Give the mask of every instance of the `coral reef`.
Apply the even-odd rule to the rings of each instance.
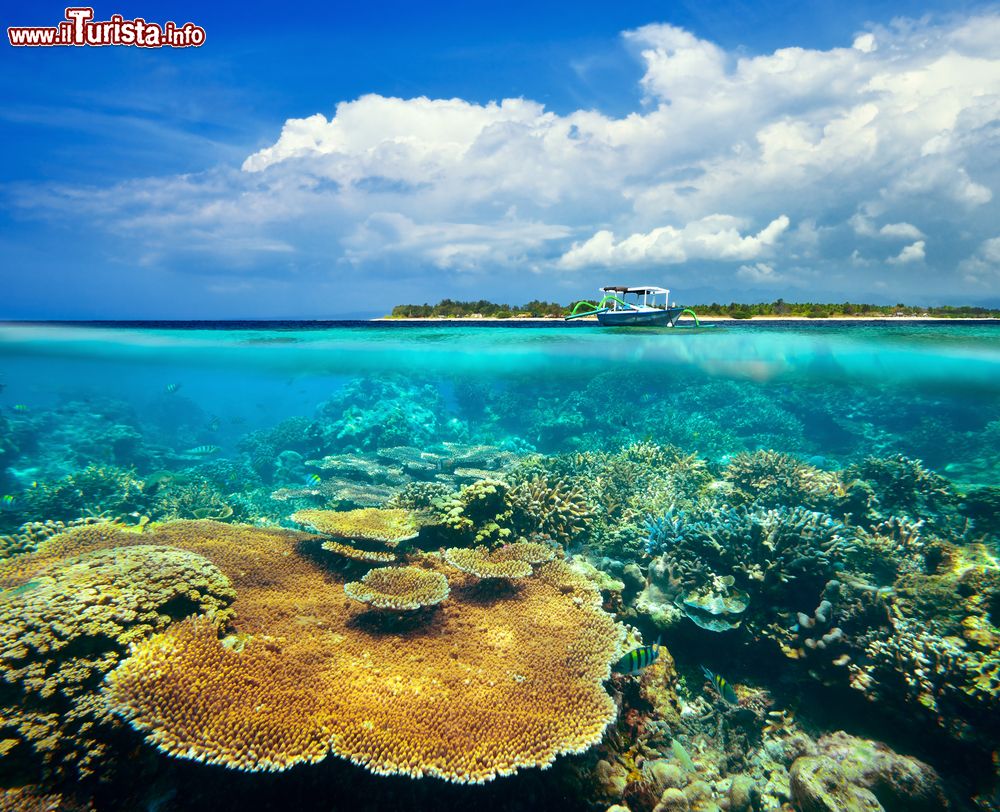
[[[8,560],[0,567],[0,581],[3,585],[0,618],[0,670],[6,686],[2,710],[8,752],[32,762],[41,762],[47,770],[85,775],[106,769],[108,727],[112,720],[98,693],[102,678],[126,656],[129,646],[192,612],[204,613],[221,623],[228,616],[226,608],[235,597],[229,580],[209,561],[193,553],[170,548],[143,545],[95,550],[61,558],[55,550],[28,574],[20,569],[30,555]],[[71,532],[103,539],[114,539],[117,533],[99,525]],[[50,543],[58,546],[58,535]]]
[[[591,511],[581,488],[562,479],[551,482],[545,477],[539,475],[518,484],[512,488],[510,495],[514,508],[514,525],[524,535],[538,534],[543,535],[567,546],[585,526],[591,515]]]
[[[411,566],[403,567],[384,567],[371,570],[363,576],[359,582],[349,582],[344,585],[344,592],[352,599],[369,605],[375,609],[383,609],[395,611],[412,611],[439,604],[449,596],[448,580],[440,573]]]
[[[450,566],[479,579],[521,579],[532,575],[534,570],[530,562],[516,557],[500,556],[500,551],[492,554],[484,545],[471,548],[449,548],[444,551],[444,558]]]
[[[292,521],[305,525],[322,534],[336,538],[373,541],[392,547],[417,537],[419,529],[412,513],[403,509],[379,509],[369,508],[349,511],[303,510],[292,515]]]
[[[820,738],[816,744],[816,752],[799,758],[791,765],[790,782],[791,794],[798,808],[805,812],[880,812],[884,810],[911,810],[915,812],[940,812],[951,809],[940,778],[930,766],[914,758],[898,755],[882,744],[853,737],[841,731]]]
[[[429,629],[400,632],[372,629],[353,621],[358,610],[329,601],[330,575],[291,551],[287,543],[253,548],[266,570],[234,574],[240,635],[239,650],[219,639],[213,624],[198,619],[183,622],[139,645],[109,679],[108,691],[112,705],[166,753],[249,770],[282,769],[299,762],[320,760],[330,751],[379,773],[439,776],[456,782],[480,782],[530,766],[546,766],[560,753],[584,750],[597,741],[616,710],[601,685],[618,650],[619,635],[613,620],[599,609],[599,593],[557,561],[547,563],[517,595],[486,603],[452,600],[442,606]],[[294,613],[272,604],[277,594],[294,603]]]

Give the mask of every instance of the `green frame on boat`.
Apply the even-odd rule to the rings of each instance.
[[[613,294],[607,294],[596,305],[584,300],[578,301],[569,314],[563,318],[567,321],[596,315],[600,313],[608,312],[611,308],[604,306],[610,301],[627,308],[631,306]],[[681,311],[681,315],[689,314],[694,319],[694,327],[702,327],[696,312],[689,308],[685,308]],[[586,305],[592,309],[582,313],[578,312],[581,307]]]

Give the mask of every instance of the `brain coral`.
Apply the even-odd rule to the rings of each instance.
[[[410,511],[403,509],[364,508],[350,511],[305,510],[294,513],[291,517],[293,521],[310,527],[319,532],[336,538],[375,541],[391,546],[395,546],[404,541],[412,539],[418,535],[419,529]]]
[[[367,607],[344,597],[338,576],[299,551],[300,541],[295,535],[208,522],[177,522],[152,531],[160,543],[184,546],[212,559],[232,578],[237,590],[235,633],[220,640],[213,623],[195,619],[183,621],[135,646],[133,655],[108,677],[106,692],[113,707],[166,753],[247,770],[278,770],[334,752],[379,774],[433,775],[457,782],[483,782],[523,767],[548,765],[561,753],[583,751],[598,741],[616,709],[602,685],[618,652],[621,628],[600,607],[600,593],[561,561],[548,562],[515,594],[475,600],[450,599],[426,624],[405,630],[377,628],[357,620]],[[452,585],[466,595],[474,580],[457,574]],[[441,565],[430,555],[422,563],[432,570]]]
[[[191,612],[208,613],[220,623],[227,614],[225,607],[236,597],[228,579],[206,559],[184,550],[141,545],[122,548],[98,549],[64,558],[35,559],[26,570],[16,558],[0,567],[0,580],[6,588],[0,601],[0,674],[6,686],[0,706],[9,749],[26,756],[31,753],[55,772],[71,766],[84,775],[98,768],[105,750],[105,732],[94,724],[113,722],[97,691],[105,674],[127,655],[128,646]],[[130,541],[143,539],[135,533],[121,533]],[[96,538],[106,539],[98,530]]]
[[[400,611],[410,611],[438,604],[449,596],[448,580],[440,573],[410,566],[402,567],[385,567],[371,570],[357,582],[346,583],[343,588],[348,597],[376,608]]]

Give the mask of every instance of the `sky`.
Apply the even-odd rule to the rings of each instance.
[[[0,319],[333,318],[384,314],[395,304],[483,298],[511,303],[589,298],[604,284],[662,284],[680,304],[774,300],[1000,304],[1000,5],[962,0],[582,2],[199,3],[132,1],[94,6],[96,17],[196,23],[206,29],[205,45],[187,49],[116,47],[17,48],[0,43]],[[64,18],[65,3],[1,1],[2,26],[55,25]]]

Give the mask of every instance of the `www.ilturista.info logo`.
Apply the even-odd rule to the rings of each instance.
[[[119,14],[113,14],[108,21],[94,21],[94,9],[90,7],[67,7],[65,11],[65,19],[55,26],[43,27],[8,27],[8,36],[11,46],[26,47],[80,46],[134,46],[150,48],[171,47],[195,47],[203,45],[207,37],[204,29],[190,22],[180,26],[170,21],[160,24],[140,18],[126,20]]]

